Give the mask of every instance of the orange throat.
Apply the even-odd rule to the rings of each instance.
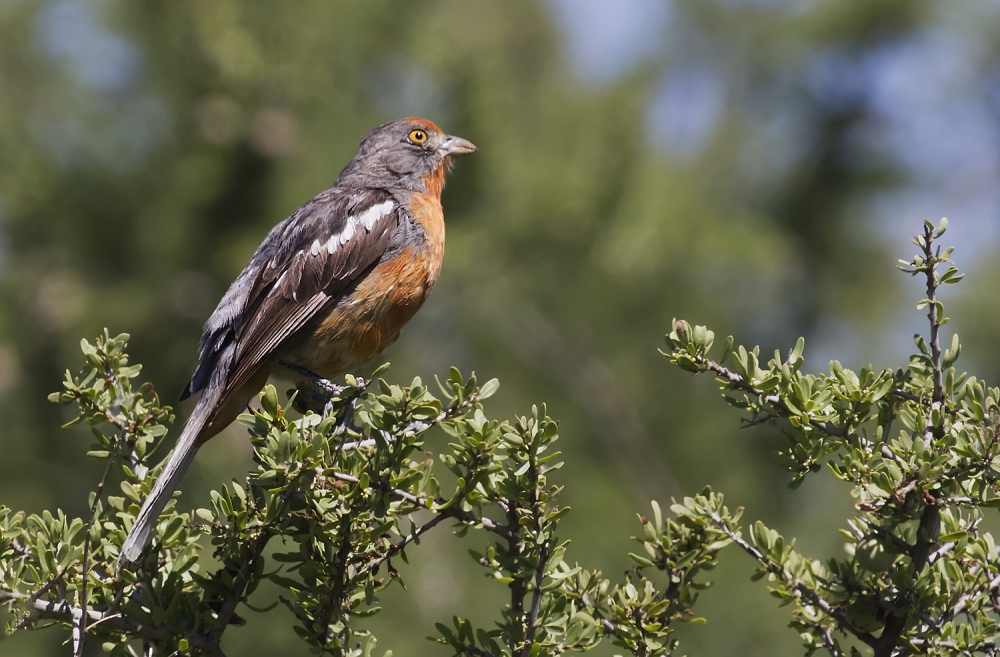
[[[433,173],[424,175],[423,180],[428,193],[439,199],[444,188],[445,184],[445,177],[447,172],[451,169],[452,165],[451,158],[446,157]]]

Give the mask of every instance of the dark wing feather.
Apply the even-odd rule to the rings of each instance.
[[[388,247],[390,235],[400,219],[398,206],[382,216],[368,230],[358,225],[352,236],[331,254],[326,247],[330,237],[343,233],[349,217],[362,215],[367,209],[393,199],[387,191],[372,189],[350,192],[331,190],[317,197],[270,232],[247,266],[230,288],[206,324],[200,348],[201,361],[181,399],[202,389],[213,379],[230,390],[238,389],[267,357],[286,339],[303,326],[328,304],[333,303],[357,280],[376,264]],[[316,240],[325,248],[311,248]]]

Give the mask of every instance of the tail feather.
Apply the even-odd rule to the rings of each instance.
[[[197,440],[216,405],[214,396],[205,392],[195,408],[173,450],[164,469],[157,480],[150,494],[145,501],[122,547],[116,566],[117,572],[138,560],[161,513],[189,467],[193,461],[199,446]]]

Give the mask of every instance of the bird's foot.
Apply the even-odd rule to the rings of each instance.
[[[279,365],[300,376],[307,380],[311,385],[314,388],[325,393],[326,397],[331,398],[337,397],[347,390],[349,386],[336,384],[329,380],[324,378],[305,368],[295,365],[279,361]]]
[[[348,429],[360,433],[360,429],[353,424],[353,420],[358,399],[367,387],[367,381],[362,377],[355,377],[356,385],[339,385],[314,373],[305,368],[285,363],[278,363],[283,367],[305,379],[307,383],[298,387],[293,406],[301,413],[309,411],[326,416],[334,415],[340,408],[344,408],[344,414],[337,424],[336,433],[341,434]]]

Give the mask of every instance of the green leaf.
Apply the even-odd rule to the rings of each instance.
[[[479,394],[479,399],[484,400],[494,395],[500,386],[499,379],[493,378],[486,382],[481,388]]]

